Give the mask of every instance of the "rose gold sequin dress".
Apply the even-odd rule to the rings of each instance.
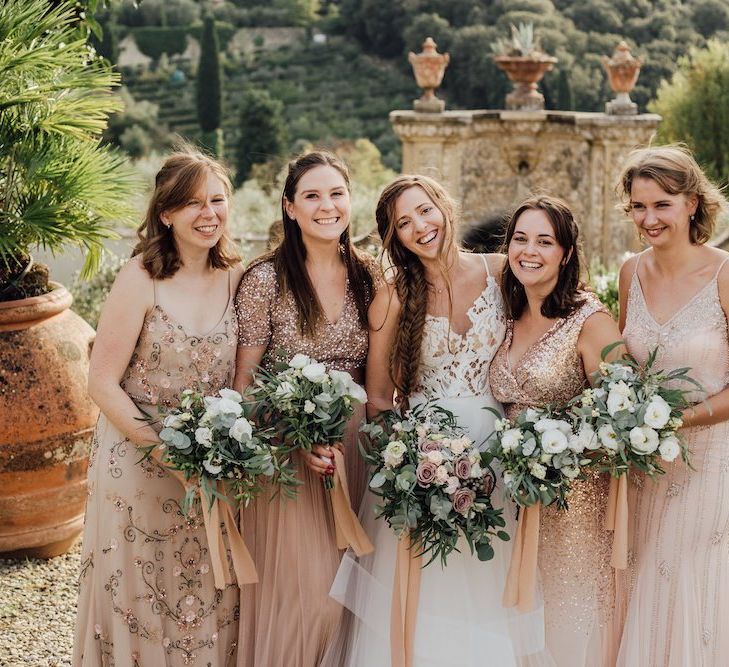
[[[238,623],[238,586],[232,585],[221,591],[215,590],[202,515],[184,516],[179,503],[185,494],[182,485],[151,458],[139,463],[141,452],[101,413],[92,446],[88,476],[88,490],[73,665],[87,667],[227,666],[235,664]],[[157,304],[147,315],[121,386],[137,405],[148,414],[155,414],[158,406],[178,407],[182,389],[196,387],[211,394],[232,384],[238,328],[231,293],[229,302],[218,324],[205,335],[193,335]]]
[[[627,614],[618,664],[627,667],[637,665],[655,667],[725,667],[729,661],[729,421],[714,425],[685,429],[694,470],[689,469],[680,461],[664,465],[666,473],[653,481],[637,474],[630,477],[629,496],[631,515],[628,571],[619,581],[618,609]],[[655,346],[659,348],[655,368],[691,367],[690,375],[702,384],[708,397],[722,390],[729,384],[729,344],[726,319],[719,298],[716,276],[664,324],[657,324],[648,310],[638,276],[634,274],[629,289],[624,336],[628,349],[639,361],[644,361]]]
[[[328,595],[342,555],[336,545],[330,498],[320,479],[302,462],[298,462],[298,475],[301,482],[295,501],[279,495],[259,499],[241,513],[244,535],[257,567],[260,583],[241,587],[241,617],[238,665],[242,667],[340,667],[345,646],[347,620],[343,608]],[[325,364],[327,368],[351,372],[357,381],[362,382],[368,344],[368,330],[360,324],[352,290],[347,286],[342,313],[335,323],[326,321],[320,327],[315,338],[302,336],[297,326],[297,311],[292,298],[279,292],[272,262],[263,262],[246,272],[239,288],[235,302],[240,324],[239,345],[253,346],[266,345],[268,353],[284,348],[290,356],[301,352]],[[364,405],[352,416],[345,441],[345,459],[352,502],[356,512],[365,487],[366,469],[356,445],[359,425],[364,416]]]
[[[586,480],[575,484],[569,498],[569,512],[560,512],[553,507],[542,508],[538,562],[544,597],[547,647],[558,667],[608,666],[614,663],[617,639],[614,629],[614,575],[610,565],[611,535],[603,526],[609,481],[607,476],[593,474]],[[490,382],[494,397],[503,403],[508,417],[513,418],[525,408],[565,403],[588,385],[576,342],[585,321],[590,315],[606,309],[593,294],[586,294],[585,302],[568,317],[558,319],[546,333],[530,347],[513,368],[508,357],[512,339],[512,323],[508,326],[506,336],[491,365]]]

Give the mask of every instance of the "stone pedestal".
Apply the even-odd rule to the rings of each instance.
[[[445,112],[439,115],[422,114],[411,111],[392,111],[390,120],[403,145],[402,172],[426,174],[440,180],[461,203],[465,225],[475,225],[495,215],[511,209],[530,193],[542,191],[562,197],[570,204],[581,226],[584,247],[588,260],[598,260],[607,265],[617,263],[624,252],[637,250],[638,246],[632,223],[618,209],[614,186],[624,159],[632,148],[647,144],[660,122],[660,116],[653,114],[622,116],[583,112],[470,110]]]

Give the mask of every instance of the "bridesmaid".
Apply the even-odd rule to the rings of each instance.
[[[564,403],[582,391],[588,384],[587,378],[599,368],[601,349],[620,338],[617,326],[599,300],[580,283],[581,261],[578,238],[578,227],[568,206],[560,200],[546,195],[525,200],[508,221],[505,240],[508,261],[502,274],[502,290],[508,321],[505,339],[495,356],[490,369],[490,383],[495,398],[503,403],[508,418],[513,418],[525,408]],[[609,479],[594,472],[586,481],[576,483],[569,499],[569,512],[559,512],[552,506],[542,509],[538,563],[543,587],[547,648],[559,667],[607,666],[614,664],[617,640],[613,627],[614,576],[610,565],[611,535],[603,526]]]
[[[243,271],[226,233],[231,184],[220,164],[196,151],[188,150],[170,155],[156,176],[155,187],[132,259],[121,270],[104,305],[91,358],[89,392],[101,410],[90,457],[88,494],[73,665],[88,667],[112,666],[235,665],[238,624],[238,587],[229,585],[224,591],[215,590],[202,514],[181,512],[182,485],[152,458],[141,461],[136,447],[158,444],[157,427],[141,421],[145,413],[154,414],[159,407],[179,407],[181,390],[192,386],[211,394],[232,383],[238,326],[231,297]]]
[[[328,152],[311,152],[290,163],[282,197],[283,238],[277,248],[257,260],[246,271],[235,299],[240,326],[235,388],[242,391],[251,381],[251,374],[257,365],[268,362],[264,355],[283,348],[291,356],[302,352],[325,364],[327,368],[350,372],[362,384],[368,345],[367,310],[374,294],[376,262],[356,251],[351,241],[349,227],[351,210],[349,174],[343,162]],[[344,609],[327,595],[342,557],[336,543],[330,500],[320,478],[333,470],[333,453],[325,447],[315,447],[313,453],[300,452],[299,476],[301,483],[294,501],[277,496],[259,501],[242,513],[242,521],[259,575],[259,584],[242,587],[241,608],[246,609],[241,622],[238,665],[245,667],[311,667],[342,664],[346,635]],[[344,448],[351,498],[356,512],[365,487],[366,468],[357,451],[357,428],[364,415],[363,405],[351,419]]]
[[[679,462],[666,465],[666,473],[654,482],[632,474],[629,494],[632,517],[629,568],[618,597],[620,611],[627,614],[618,663],[622,665],[681,666],[729,665],[729,453],[729,342],[727,336],[727,316],[729,312],[729,253],[706,245],[714,229],[718,213],[726,202],[717,188],[707,179],[689,152],[682,147],[668,146],[637,150],[630,155],[617,187],[638,231],[650,248],[625,262],[620,273],[620,322],[628,350],[641,362],[658,346],[657,368],[688,367],[707,393],[695,392],[696,404],[684,412],[683,419],[694,471]]]

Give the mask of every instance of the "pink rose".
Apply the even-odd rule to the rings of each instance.
[[[456,461],[455,468],[455,475],[462,480],[466,480],[470,478],[470,475],[472,466],[470,461],[466,458],[461,458]]]
[[[419,486],[426,487],[432,484],[436,476],[437,466],[428,461],[421,461],[418,465],[416,471],[416,475]]]
[[[439,451],[440,447],[439,443],[435,441],[425,439],[421,439],[418,444],[418,448],[421,452],[425,453],[433,451]]]
[[[476,495],[474,491],[466,488],[459,488],[452,497],[453,509],[460,514],[465,515],[474,503]]]

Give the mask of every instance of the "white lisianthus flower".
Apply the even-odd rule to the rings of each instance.
[[[212,446],[212,436],[213,434],[211,429],[206,427],[201,427],[196,429],[195,434],[195,438],[196,442],[208,448]]]
[[[642,427],[634,427],[629,434],[631,446],[634,451],[639,454],[651,454],[659,447],[659,440],[658,433],[653,429],[647,426]]]
[[[316,409],[316,404],[310,400],[306,400],[304,404],[304,412],[308,414],[309,414],[313,413]]]
[[[435,479],[435,483],[439,485],[443,485],[447,483],[450,476],[446,467],[440,464],[436,470]]]
[[[662,459],[667,462],[672,462],[680,454],[681,450],[680,444],[678,439],[675,435],[670,435],[660,439],[659,450]]]
[[[460,481],[458,477],[454,476],[449,476],[447,480],[446,485],[444,488],[445,493],[450,495],[454,493],[460,486]]]
[[[203,466],[206,471],[212,475],[218,475],[222,470],[222,465],[217,465],[210,461],[204,459]]]
[[[219,394],[222,398],[230,400],[239,403],[242,401],[242,397],[240,393],[232,389],[227,388],[219,389]]]
[[[444,459],[443,453],[439,450],[430,451],[425,453],[425,457],[429,462],[435,464],[433,465],[439,466],[443,463]]]
[[[324,383],[327,379],[326,366],[321,363],[310,363],[310,364],[301,369],[302,375],[308,380],[314,383]]]
[[[612,417],[618,412],[624,410],[629,410],[632,406],[629,396],[615,389],[611,389],[607,398],[607,406],[608,412]],[[625,384],[621,382],[620,384]]]
[[[540,411],[533,408],[527,408],[525,413],[525,417],[526,421],[533,423],[537,422],[539,420],[541,413]]]
[[[667,424],[670,418],[671,409],[667,402],[659,395],[654,395],[646,408],[644,419],[644,423],[648,426],[655,429],[661,429]]]
[[[616,382],[612,382],[608,385],[610,392],[615,392],[615,393],[629,397],[631,392],[630,387],[621,380]]]
[[[543,433],[550,430],[559,430],[557,420],[548,418],[543,418],[538,420],[534,424],[534,430],[539,433]]]
[[[523,438],[523,432],[518,428],[510,428],[503,433],[501,441],[501,448],[505,451],[510,451],[515,449]]]
[[[541,438],[541,445],[544,452],[551,454],[557,454],[566,450],[568,446],[567,436],[560,430],[554,429],[543,432]]]
[[[306,355],[301,353],[298,353],[291,358],[288,365],[293,368],[298,369],[302,369],[312,363],[312,359]]]
[[[399,440],[393,440],[386,447],[382,454],[385,466],[392,468],[398,465],[402,462],[405,453],[407,449],[404,443]]]
[[[227,398],[204,397],[204,400],[206,408],[206,413],[210,419],[211,418],[222,414],[240,416],[242,413],[242,406],[237,402]]]
[[[181,415],[176,414],[172,414],[165,417],[163,421],[163,427],[170,428],[176,430],[183,428],[185,422],[181,419]]]
[[[352,400],[360,404],[366,404],[368,399],[365,389],[361,386],[353,381],[348,389],[348,393]]]
[[[229,434],[230,437],[241,443],[248,440],[252,437],[252,426],[248,420],[244,418],[238,418],[230,429]]]
[[[606,449],[610,451],[618,451],[618,437],[611,424],[605,424],[600,426],[597,433],[601,444]]]
[[[528,465],[529,470],[532,475],[537,478],[542,480],[546,478],[546,474],[547,470],[545,466],[541,464],[536,461],[530,461]]]

